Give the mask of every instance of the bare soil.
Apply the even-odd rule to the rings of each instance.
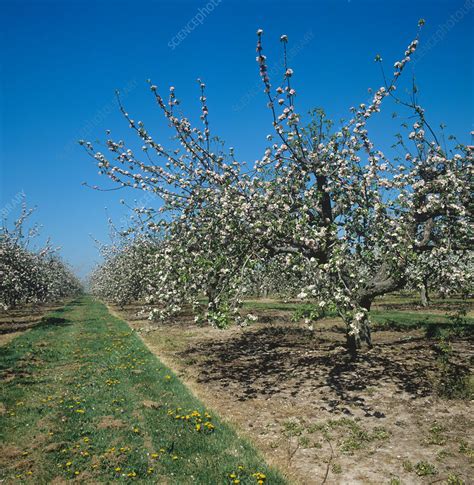
[[[462,483],[453,481],[455,476],[472,484],[474,456],[472,401],[442,398],[437,392],[440,375],[439,345],[436,341],[427,339],[421,330],[403,332],[382,330],[374,332],[374,348],[363,352],[357,361],[351,361],[344,350],[344,328],[337,319],[326,319],[312,331],[302,324],[291,322],[289,311],[251,310],[259,316],[259,322],[248,327],[233,327],[225,331],[195,325],[190,314],[184,314],[165,325],[153,324],[138,316],[134,305],[120,309],[112,307],[112,311],[129,322],[152,351],[182,379],[205,404],[215,410],[260,448],[269,463],[279,468],[295,484],[391,484]],[[472,376],[474,357],[474,341],[460,338],[451,341],[453,349],[452,360],[457,369]]]
[[[104,416],[100,423],[98,424],[98,428],[101,429],[111,429],[122,428],[126,425],[125,424],[122,420],[115,418],[113,418],[115,417],[111,415],[109,416]]]

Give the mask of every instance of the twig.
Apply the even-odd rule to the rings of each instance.
[[[327,435],[325,433],[324,436],[330,447],[331,451],[330,457],[327,464],[326,471],[323,481],[322,480],[321,485],[323,485],[326,483],[329,473],[330,465],[331,465],[334,454],[333,446],[332,445]]]

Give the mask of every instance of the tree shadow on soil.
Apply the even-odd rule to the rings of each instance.
[[[342,336],[331,335],[330,339],[323,333],[311,336],[306,329],[290,327],[274,327],[247,331],[232,340],[214,341],[196,344],[178,355],[196,362],[200,372],[198,382],[226,387],[241,401],[256,398],[268,398],[274,395],[285,397],[304,397],[309,404],[321,405],[322,400],[324,409],[352,414],[350,407],[360,408],[367,416],[384,417],[383,413],[376,410],[369,404],[370,387],[377,388],[386,383],[395,385],[396,390],[405,392],[413,399],[430,395],[433,391],[430,374],[437,371],[436,362],[431,350],[433,344],[425,339],[393,342],[389,345],[375,346],[372,350],[362,352],[356,361],[352,361],[342,346],[343,342]]]
[[[6,346],[1,348],[0,371],[0,385],[3,386],[10,382],[14,385],[39,385],[47,380],[39,376],[37,370],[41,368],[44,364],[44,360],[51,351],[48,348],[48,344],[44,342],[34,342],[26,353],[18,354],[18,349],[14,346]],[[64,318],[51,316],[43,318],[34,327],[35,329],[40,328],[45,330],[72,325],[72,322]]]
[[[56,317],[44,317],[42,318],[35,318],[31,319],[20,322],[13,322],[9,324],[3,324],[0,328],[0,335],[12,333],[33,328],[47,328],[55,326],[63,326],[72,324],[70,321],[64,318]]]
[[[60,327],[72,325],[71,321],[65,318],[59,317],[44,317],[35,327],[35,328],[39,328],[46,329],[52,327]]]

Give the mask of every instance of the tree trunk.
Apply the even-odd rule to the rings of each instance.
[[[358,302],[358,306],[365,311],[365,316],[357,321],[355,324],[355,328],[350,324],[355,322],[353,321],[348,323],[346,338],[348,352],[353,360],[357,359],[358,352],[361,348],[363,343],[367,344],[368,348],[372,348],[371,333],[369,319],[369,315],[372,302],[372,298],[364,297]]]
[[[420,297],[421,303],[423,307],[427,307],[429,304],[430,299],[429,298],[428,290],[428,286],[426,281],[424,281],[420,290]]]
[[[209,284],[207,288],[206,295],[208,299],[208,313],[212,313],[217,311],[217,303],[216,299],[217,295],[216,287],[214,285],[210,284]]]
[[[358,353],[359,348],[360,350],[360,339],[353,334],[350,334],[348,329],[346,334],[347,348],[352,360],[356,360]]]

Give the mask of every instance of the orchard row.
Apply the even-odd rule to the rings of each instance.
[[[26,221],[31,212],[24,208],[18,220],[13,224],[13,228],[8,228],[5,220],[0,229],[0,309],[5,311],[29,304],[39,305],[51,302],[56,302],[68,297],[78,294],[81,290],[81,284],[68,266],[61,260],[57,249],[53,248],[49,242],[42,248],[32,249],[33,241],[38,234],[37,227],[25,229]]]
[[[192,304],[198,320],[203,295],[210,299],[205,317],[213,325],[224,325],[234,318],[242,297],[252,285],[281,289],[317,301],[322,314],[329,307],[346,321],[348,348],[354,355],[363,342],[370,346],[370,308],[376,297],[405,288],[423,288],[446,292],[466,290],[472,278],[472,186],[473,148],[446,137],[432,126],[418,100],[418,89],[411,78],[406,82],[412,93],[404,95],[403,74],[419,46],[417,35],[388,73],[378,55],[375,60],[382,68],[383,85],[371,94],[371,101],[350,107],[350,119],[337,126],[318,108],[307,116],[298,111],[294,71],[287,63],[287,35],[281,37],[284,60],[282,78],[276,83],[271,79],[263,46],[263,31],[257,31],[257,59],[272,126],[265,151],[254,164],[245,163],[212,130],[204,83],[200,80],[201,125],[194,125],[183,113],[175,90],[172,86],[166,99],[150,81],[152,95],[174,136],[166,146],[156,139],[149,128],[126,111],[118,95],[120,110],[142,148],[115,138],[107,131],[106,149],[100,152],[92,142],[80,141],[102,173],[117,185],[151,193],[162,200],[161,206],[137,208],[135,220],[123,241],[106,249],[105,263],[93,275],[93,289],[98,294],[116,301],[143,300],[154,306],[150,318],[165,318]],[[383,107],[393,104],[403,121],[390,149],[375,141],[371,133]]]

